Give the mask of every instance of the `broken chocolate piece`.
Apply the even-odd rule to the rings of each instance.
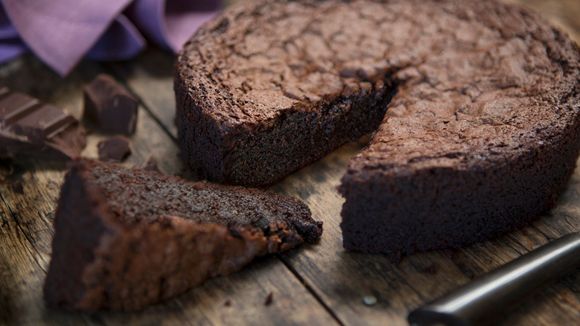
[[[112,133],[130,135],[135,132],[138,113],[138,101],[120,84],[111,77],[107,75],[101,74],[94,79],[90,84],[85,87],[84,92],[85,109],[84,114],[87,119],[94,123],[99,130],[108,133]]]
[[[25,94],[10,91],[7,87],[0,87],[0,157],[7,158],[34,158],[54,160],[65,160],[78,158],[86,144],[85,133],[84,129],[80,126],[79,121],[69,114],[54,106],[42,102]]]
[[[126,137],[120,136],[116,136],[102,141],[98,143],[98,152],[99,160],[104,161],[115,161],[119,162],[123,161],[131,154],[130,141]]]

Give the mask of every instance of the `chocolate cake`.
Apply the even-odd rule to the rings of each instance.
[[[175,79],[179,141],[186,165],[211,180],[239,185],[267,185],[327,154],[339,145],[374,131],[369,146],[352,160],[339,188],[346,201],[342,211],[344,243],[346,249],[387,254],[394,257],[424,250],[462,246],[521,226],[552,207],[573,171],[580,147],[580,51],[576,44],[537,15],[519,7],[489,0],[321,1],[247,1],[228,10],[197,32],[179,55]]]
[[[55,218],[55,232],[51,260],[44,291],[46,303],[51,307],[85,311],[106,310],[135,310],[180,294],[212,277],[229,274],[242,268],[256,257],[288,250],[305,242],[314,243],[321,237],[322,223],[313,220],[306,205],[295,199],[262,191],[200,182],[193,183],[151,171],[125,168],[112,164],[83,160],[76,161],[67,175],[62,190]]]

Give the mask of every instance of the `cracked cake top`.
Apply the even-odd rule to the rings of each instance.
[[[580,61],[579,47],[536,15],[518,7],[491,1],[418,1],[327,0],[271,1],[258,0],[245,2],[230,9],[200,30],[186,45],[179,59],[177,73],[200,108],[226,129],[230,127],[267,128],[286,112],[306,111],[319,112],[324,103],[349,94],[369,94],[380,85],[391,84],[396,91],[385,117],[369,146],[351,162],[350,175],[366,169],[385,174],[399,173],[416,168],[453,166],[467,168],[490,162],[500,163],[521,154],[524,146],[548,146],[580,119],[579,91]]]

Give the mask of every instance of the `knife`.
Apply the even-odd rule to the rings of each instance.
[[[432,325],[466,326],[490,324],[499,319],[511,307],[525,296],[548,282],[562,277],[568,274],[580,271],[580,233],[572,233],[549,243],[531,252],[520,257],[432,302],[413,311],[408,316],[408,322],[415,326]]]

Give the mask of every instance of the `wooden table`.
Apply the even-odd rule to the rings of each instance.
[[[320,161],[292,175],[271,189],[298,197],[309,205],[315,218],[325,221],[321,244],[302,248],[286,254],[260,260],[237,274],[212,280],[180,297],[138,313],[75,314],[46,310],[42,300],[42,287],[50,256],[55,204],[64,172],[64,167],[37,162],[23,166],[2,162],[0,169],[0,324],[195,324],[340,324],[359,325],[363,324],[404,325],[409,310],[521,255],[567,233],[580,230],[580,169],[576,171],[557,207],[530,226],[497,239],[459,250],[440,251],[414,255],[396,265],[379,255],[368,255],[345,252],[342,248],[339,224],[342,199],[337,193],[336,188],[350,158],[365,145],[361,142],[347,145]],[[160,161],[162,170],[171,174],[180,174],[182,167],[177,155],[172,84],[173,57],[156,51],[149,51],[134,61],[121,64],[107,65],[85,62],[69,77],[62,80],[32,56],[26,56],[16,61],[0,67],[0,83],[61,106],[80,117],[82,108],[82,85],[101,72],[110,73],[126,84],[142,103],[137,133],[132,139],[134,152],[126,164],[140,164],[153,153]],[[522,303],[515,313],[506,318],[507,325],[571,325],[580,323],[580,272],[556,284],[545,288],[532,298]],[[537,8],[579,40],[580,34],[580,2],[573,0],[549,1],[527,1],[526,5]],[[96,145],[103,135],[90,134],[85,156],[95,157]],[[364,297],[377,298],[375,305],[364,305]],[[263,304],[270,293],[274,296],[271,306]]]

